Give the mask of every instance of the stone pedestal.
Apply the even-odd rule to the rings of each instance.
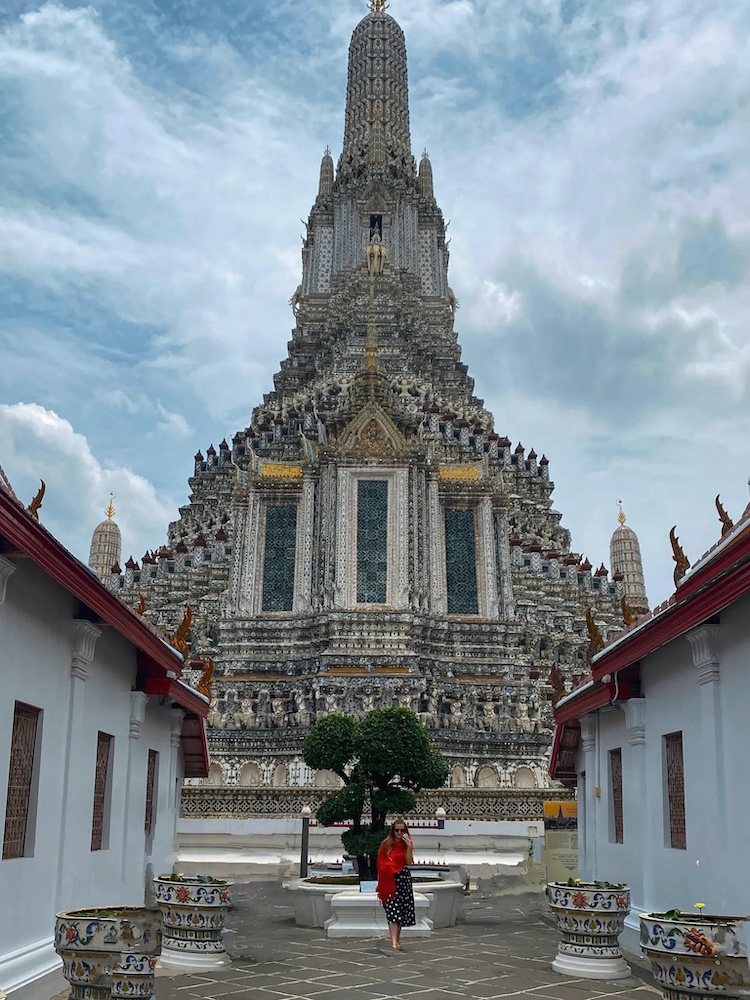
[[[388,925],[383,907],[375,893],[363,893],[356,891],[338,892],[331,900],[333,915],[325,924],[327,938],[356,938],[389,937]],[[416,925],[402,928],[402,938],[426,938],[431,936],[433,924],[426,916],[429,906],[429,901],[424,894],[414,892]]]

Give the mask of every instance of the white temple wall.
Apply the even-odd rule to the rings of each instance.
[[[745,862],[747,831],[750,826],[750,780],[747,769],[747,707],[750,703],[750,628],[750,597],[745,597],[721,613],[721,623],[702,645],[704,663],[714,655],[717,666],[696,666],[692,643],[683,635],[641,661],[642,706],[604,709],[582,719],[582,733],[590,726],[594,735],[594,747],[587,755],[584,739],[578,762],[580,869],[582,878],[627,882],[632,888],[632,913],[628,919],[625,944],[637,950],[638,913],[650,909],[661,911],[676,907],[688,912],[698,900],[705,903],[707,913],[745,914],[750,896],[750,876]],[[682,732],[685,799],[686,849],[671,847],[664,742],[664,735]],[[614,843],[608,751],[622,747],[623,795],[623,843]]]
[[[55,912],[89,905],[144,904],[146,866],[170,871],[176,818],[176,787],[183,774],[179,744],[182,714],[159,708],[152,698],[144,706],[142,725],[131,727],[131,691],[136,679],[136,650],[110,628],[76,624],[77,602],[29,561],[19,561],[9,581],[4,604],[0,605],[0,643],[4,697],[0,705],[0,821],[5,822],[14,709],[16,700],[41,711],[36,738],[38,766],[32,788],[30,816],[34,830],[27,833],[26,856],[0,860],[0,882],[3,898],[17,904],[0,908],[0,985],[13,997],[46,998],[64,987],[53,945]],[[102,850],[91,850],[97,739],[100,731],[113,737]],[[148,749],[158,751],[159,763],[152,837],[147,841],[144,831]],[[72,653],[76,648],[79,655],[72,674]],[[133,728],[140,729],[139,738],[130,738]]]

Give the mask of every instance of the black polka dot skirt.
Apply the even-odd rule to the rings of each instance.
[[[406,867],[395,875],[396,887],[396,898],[383,903],[387,922],[404,927],[416,925],[415,906],[413,893],[411,871]]]

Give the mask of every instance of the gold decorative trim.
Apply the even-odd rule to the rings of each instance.
[[[41,507],[46,490],[46,484],[44,480],[40,480],[41,485],[39,490],[27,508],[27,512],[33,517],[38,520],[38,512]]]
[[[438,479],[444,482],[448,481],[457,482],[477,482],[482,480],[482,469],[480,465],[462,465],[458,466],[439,466]]]
[[[303,478],[303,471],[301,465],[296,465],[265,461],[260,463],[260,469],[262,477],[274,479],[299,479]]]
[[[724,537],[735,527],[733,521],[720,501],[720,494],[716,495],[715,503],[716,507],[722,527],[721,536]]]
[[[687,558],[676,534],[676,524],[670,531],[669,536],[673,554],[673,558],[675,565],[673,576],[675,587],[679,584],[680,580],[684,577],[691,564]]]

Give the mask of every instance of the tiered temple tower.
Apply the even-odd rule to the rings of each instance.
[[[308,774],[300,758],[301,741],[314,719],[334,711],[361,713],[380,705],[413,707],[451,761],[453,785],[507,786],[543,783],[550,736],[551,672],[557,696],[588,671],[587,609],[605,637],[621,627],[621,584],[571,550],[570,537],[552,503],[548,460],[498,434],[462,362],[454,325],[456,300],[448,284],[446,226],[434,195],[432,166],[425,152],[418,166],[411,152],[405,41],[401,27],[375,0],[355,30],[350,47],[343,150],[336,166],[326,150],[302,252],[302,280],[291,300],[296,321],[285,361],[247,427],[195,459],[190,498],[168,530],[168,543],[112,577],[110,585],[154,622],[173,629],[192,606],[191,653],[215,661],[209,742],[216,773],[228,783],[322,784],[326,776]]]

